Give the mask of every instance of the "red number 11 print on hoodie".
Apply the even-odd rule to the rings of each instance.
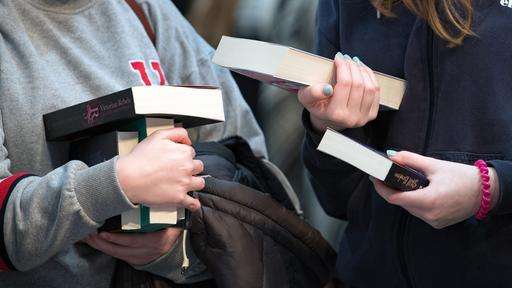
[[[148,70],[146,66],[146,63],[142,60],[133,60],[135,61],[130,61],[130,63],[131,67],[134,72],[138,73],[142,83],[146,86],[150,86],[153,84],[148,74]],[[163,71],[159,62],[160,61],[154,60],[150,60],[151,68],[156,75],[157,75],[159,79],[159,84],[157,85],[164,85],[166,84],[166,80],[165,75]]]

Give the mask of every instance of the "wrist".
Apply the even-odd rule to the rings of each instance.
[[[310,120],[312,128],[318,133],[322,133],[325,132],[328,127],[329,127],[336,130],[337,131],[341,131],[345,129],[345,127],[336,124],[329,121],[325,121],[320,119],[321,118],[315,117],[312,113],[308,113],[310,114]]]
[[[491,203],[491,208],[489,209],[493,210],[496,206],[499,201],[500,195],[500,190],[499,185],[498,176],[495,169],[490,167],[489,168],[490,183]]]
[[[126,156],[119,156],[115,163],[116,165],[115,170],[120,187],[122,191],[131,203],[135,204],[139,203],[135,193],[132,193],[131,182],[132,176],[130,176],[129,164],[125,162],[127,161]]]

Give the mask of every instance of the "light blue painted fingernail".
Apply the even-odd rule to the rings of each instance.
[[[330,84],[326,84],[323,88],[323,94],[326,96],[332,96],[334,91],[333,92],[333,88]]]
[[[352,58],[347,54],[345,54],[344,57],[346,60],[352,60]]]
[[[398,153],[394,150],[387,150],[386,152],[388,156],[388,157],[392,157],[396,155]]]
[[[359,66],[363,66],[363,64],[361,60],[357,57],[353,57],[353,61],[357,63]]]
[[[337,52],[335,56],[335,59],[341,59],[343,56],[344,55],[340,52]]]

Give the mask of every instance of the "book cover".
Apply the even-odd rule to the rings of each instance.
[[[127,89],[81,103],[43,115],[43,120],[45,128],[46,140],[51,141],[71,140],[112,131],[123,125],[146,116],[173,119],[188,128],[220,122],[224,122],[224,115],[221,89],[216,88],[196,86],[192,87],[188,86],[141,86]]]

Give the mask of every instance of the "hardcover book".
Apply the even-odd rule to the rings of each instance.
[[[333,60],[322,57],[293,48],[260,41],[223,36],[217,48],[212,61],[217,64],[233,71],[247,76],[279,87],[294,92],[305,86],[321,83],[328,83],[335,84],[334,64]],[[381,89],[380,104],[389,109],[398,110],[406,89],[406,81],[383,73],[375,72],[377,80]]]
[[[70,140],[116,130],[116,128],[137,119],[145,117],[168,118],[180,123],[186,128],[215,123],[224,121],[223,103],[221,89],[208,87],[170,86],[141,86],[127,89],[56,111],[43,115],[46,137],[47,141]]]
[[[409,191],[423,188],[429,185],[429,180],[420,172],[410,168],[398,164],[392,161],[385,155],[355,141],[329,128],[325,133],[318,147],[318,150],[335,157],[384,182],[387,186],[400,191]]]

